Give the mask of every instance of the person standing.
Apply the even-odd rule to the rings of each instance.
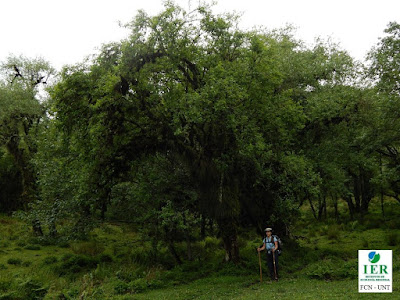
[[[278,241],[276,237],[272,235],[272,228],[266,228],[265,231],[266,236],[263,240],[263,245],[264,246],[256,248],[258,252],[262,251],[266,249],[267,253],[267,262],[270,275],[271,279],[274,280],[278,280],[278,252],[276,252],[278,249]],[[274,265],[274,261],[275,259],[275,263]]]

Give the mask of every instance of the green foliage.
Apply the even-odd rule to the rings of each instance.
[[[30,250],[41,250],[41,247],[38,245],[28,245],[24,247],[25,249]]]
[[[86,242],[74,242],[70,244],[70,247],[72,251],[76,254],[80,254],[90,256],[96,256],[103,253],[104,249],[102,245],[95,241],[88,241]]]
[[[58,258],[54,256],[46,256],[43,260],[43,264],[50,265],[48,264],[53,264],[57,262],[58,262]]]
[[[96,267],[99,262],[98,258],[88,256],[84,255],[71,255],[66,256],[62,257],[60,262],[54,265],[53,268],[54,272],[60,276],[77,276],[79,272],[85,271],[96,268]]]
[[[400,25],[396,22],[390,22],[384,32],[387,35],[380,39],[379,43],[370,51],[369,56],[371,62],[370,71],[370,76],[378,81],[377,85],[380,89],[395,95],[399,95],[400,82],[400,78],[397,71],[396,72],[397,65],[400,59]]]
[[[28,267],[33,263],[30,261],[25,261],[21,264],[23,265],[21,266]]]
[[[129,286],[129,284],[123,281],[119,281],[115,283],[114,289],[115,293],[121,295],[119,294],[124,294],[129,292],[130,291]]]
[[[282,256],[282,266],[292,275],[305,266],[304,274],[310,278],[327,279],[354,277],[353,261],[347,261],[340,270],[336,265],[342,260],[350,259],[352,249],[333,247],[350,237],[341,235],[352,229],[360,233],[378,228],[395,229],[398,223],[394,218],[384,223],[378,214],[368,212],[377,195],[387,204],[389,197],[400,200],[399,145],[399,76],[393,69],[399,62],[399,24],[389,23],[387,35],[370,54],[369,79],[375,80],[376,86],[369,86],[359,73],[362,67],[337,45],[320,39],[311,48],[295,38],[291,27],[280,30],[240,30],[238,14],[214,14],[211,6],[205,4],[189,12],[168,1],[163,11],[152,17],[141,10],[127,26],[131,35],[125,40],[106,45],[89,61],[63,68],[57,82],[48,89],[50,97],[42,100],[43,82],[55,72],[45,60],[10,57],[2,66],[0,91],[0,210],[8,212],[20,207],[25,209],[14,214],[31,223],[39,224],[44,235],[27,240],[10,224],[0,246],[19,253],[25,250],[37,251],[49,246],[65,246],[62,251],[74,253],[58,259],[54,256],[45,257],[42,263],[61,277],[84,278],[84,287],[70,290],[71,298],[103,296],[99,281],[108,281],[105,269],[120,264],[134,265],[135,271],[128,267],[115,273],[109,283],[115,294],[138,293],[164,283],[183,283],[214,273],[223,276],[241,276],[254,271],[254,241],[250,229],[262,230],[266,223],[278,232],[290,234],[306,203],[310,218],[318,220],[318,225],[305,222],[307,246],[288,240],[288,257]],[[358,247],[371,247],[380,242],[363,236],[356,241]],[[119,225],[102,225],[100,221],[127,222],[131,228],[125,232]],[[391,231],[386,237],[389,246],[397,246],[399,238]],[[9,258],[9,264],[30,266],[30,262]],[[162,273],[146,274],[146,268],[168,268]],[[323,222],[333,217],[344,225]],[[25,281],[26,289],[34,289],[35,283]],[[233,262],[221,264],[222,257]],[[133,229],[135,234],[124,235]]]
[[[17,258],[9,258],[7,261],[8,264],[13,265],[21,265],[22,261],[21,259]]]
[[[194,261],[183,260],[181,265],[175,266],[171,262],[173,258],[166,247],[160,247],[158,265],[154,266],[154,261],[142,259],[140,264],[131,261],[133,256],[145,256],[151,243],[141,244],[142,236],[129,226],[106,223],[89,234],[90,240],[71,243],[72,248],[63,248],[53,245],[41,245],[41,250],[29,250],[22,254],[14,252],[14,242],[4,249],[4,261],[18,259],[19,264],[0,267],[0,295],[6,299],[29,299],[30,294],[48,298],[57,297],[76,298],[82,297],[99,299],[104,298],[124,298],[135,297],[147,299],[159,294],[166,298],[178,298],[188,294],[195,295],[200,289],[205,297],[216,294],[218,298],[229,297],[233,295],[247,295],[253,291],[264,286],[258,284],[259,276],[258,257],[255,248],[259,245],[261,240],[252,229],[242,229],[239,238],[241,249],[241,262],[237,265],[231,262],[226,263],[221,260],[224,251],[221,247],[221,238],[207,237],[203,240],[192,243]],[[281,287],[287,285],[287,289],[301,282],[301,288],[293,290],[294,295],[300,295],[301,291],[330,282],[322,289],[327,289],[344,283],[342,297],[349,289],[348,285],[354,285],[358,275],[356,254],[363,241],[369,241],[372,246],[379,245],[384,248],[395,249],[389,243],[388,235],[395,236],[397,231],[385,228],[365,229],[354,232],[349,225],[318,221],[308,218],[294,224],[293,233],[305,236],[291,239],[285,238],[285,253],[279,257],[281,279],[277,284]],[[0,223],[1,230],[7,234],[15,234],[20,232],[19,221],[5,217]],[[92,255],[74,254],[73,249],[78,249],[81,244],[86,254],[90,253],[88,242],[104,246],[104,252]],[[387,216],[398,216],[397,207],[386,206]],[[185,242],[175,243],[177,253],[184,254],[186,249]],[[29,236],[19,235],[18,243],[24,241],[28,245],[35,245]],[[371,214],[379,213],[379,202],[377,198],[372,206]],[[263,252],[262,263],[264,279],[268,271]],[[398,270],[397,255],[394,250],[394,271]],[[332,228],[339,238],[330,238],[329,233]],[[13,226],[12,232],[4,229],[9,226]],[[314,232],[316,237],[310,238],[309,232]],[[182,293],[177,296],[172,292],[178,290]],[[264,285],[271,289],[278,285]],[[15,276],[9,277],[10,271],[14,272]],[[134,241],[128,241],[134,236]]]
[[[337,265],[339,260],[335,259],[327,258],[329,259],[324,259],[310,264],[304,269],[304,273],[310,278],[315,279],[323,279],[327,280],[328,279],[332,280],[346,278],[358,278],[358,265],[356,259],[349,261],[343,264],[338,269]]]
[[[330,226],[327,232],[327,235],[329,239],[334,239],[338,240],[340,237],[340,231],[339,233],[340,227],[338,226]]]
[[[16,179],[17,184],[13,184],[5,191],[10,194],[3,195],[5,199],[11,196],[17,197],[18,201],[11,207],[5,207],[5,211],[10,211],[10,209],[16,209],[22,207],[27,208],[27,203],[32,201],[35,197],[36,187],[36,183],[35,172],[30,161],[36,151],[35,129],[37,128],[39,121],[44,115],[44,99],[40,96],[39,89],[43,82],[51,77],[54,72],[49,63],[42,59],[30,59],[23,57],[10,56],[7,60],[0,65],[0,105],[2,108],[0,114],[0,147],[1,151],[0,160],[0,177],[8,173]],[[18,172],[14,170],[10,169],[6,171],[1,168],[4,163],[3,149],[6,149],[10,157],[12,157],[15,168]]]
[[[4,148],[0,146],[0,212],[10,212],[17,209],[22,206],[20,195],[22,189],[21,180],[21,175],[12,159],[12,156],[7,153]]]
[[[29,278],[19,283],[18,286],[20,289],[21,298],[24,299],[30,300],[43,299],[47,292],[47,288],[42,285],[41,283],[36,280]]]
[[[400,233],[398,232],[389,232],[386,237],[388,245],[391,246],[396,246],[400,244]]]

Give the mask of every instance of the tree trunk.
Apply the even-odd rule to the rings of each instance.
[[[29,161],[25,154],[24,149],[19,148],[20,137],[16,135],[9,139],[11,140],[6,144],[6,148],[13,158],[16,166],[20,170],[22,178],[22,191],[21,196],[25,211],[28,207],[28,204],[34,200],[36,191],[36,181],[34,173],[31,168]],[[42,236],[43,233],[39,219],[35,218],[32,222],[32,226],[34,233],[38,236]]]
[[[192,251],[191,242],[190,231],[188,229],[186,225],[187,225],[185,213],[183,216],[183,223],[185,226],[186,227],[184,231],[185,238],[187,246],[187,257],[189,261],[192,261],[193,257],[192,256]]]
[[[200,231],[201,240],[204,240],[205,238],[206,222],[206,220],[203,213],[201,216],[201,233]]]
[[[315,219],[318,220],[318,216],[317,215],[311,199],[308,195],[307,199],[308,198],[312,212]]]
[[[333,201],[334,211],[334,215],[336,220],[338,221],[339,219],[338,204],[338,198],[336,194],[331,196]]]
[[[381,177],[380,190],[380,192],[381,208],[383,220],[385,220],[384,205],[384,194],[382,185],[383,171],[382,158],[382,154],[380,154],[380,173]]]
[[[56,220],[58,212],[58,209],[56,205],[53,205],[49,227],[49,235],[54,238],[57,234],[56,224]],[[57,201],[57,200],[58,199],[54,200]]]
[[[43,233],[40,222],[38,219],[35,219],[32,221],[32,225],[34,233],[37,236],[43,236]]]
[[[169,239],[168,244],[168,248],[170,252],[174,258],[177,264],[182,264],[182,262],[174,246],[174,244],[171,239],[170,241]]]
[[[323,195],[322,197],[320,193],[318,196],[318,220],[321,220],[322,218],[322,217],[324,210],[324,203],[325,199]]]
[[[358,213],[361,211],[361,194],[360,177],[356,176],[353,176],[354,192],[354,201],[355,199],[354,211]]]
[[[350,196],[344,196],[343,199],[347,202],[350,214],[350,219],[353,220],[354,220],[355,210],[354,204],[352,200],[352,197]]]
[[[364,215],[369,212],[368,211],[369,204],[373,196],[373,190],[371,186],[370,180],[371,176],[369,172],[362,169],[361,174],[361,189],[362,193],[361,202],[361,214]]]
[[[34,174],[29,164],[29,159],[26,157],[24,149],[19,149],[19,144],[20,138],[14,135],[6,145],[8,151],[14,159],[14,162],[18,169],[20,170],[22,178],[22,185],[23,189],[21,194],[22,200],[23,198],[25,208],[27,208],[27,204],[33,200],[36,189],[36,182]]]
[[[217,220],[222,238],[225,251],[225,257],[224,259],[226,262],[231,261],[235,263],[238,263],[240,259],[239,254],[239,249],[237,239],[237,226],[235,220],[230,218],[221,219]]]

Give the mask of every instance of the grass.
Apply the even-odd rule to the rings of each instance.
[[[180,266],[173,267],[168,262],[173,261],[166,248],[159,251],[160,264],[150,266],[149,243],[142,240],[139,234],[125,225],[106,223],[93,230],[86,241],[66,241],[56,244],[46,243],[32,236],[28,226],[14,218],[0,215],[0,299],[206,299],[259,299],[267,296],[272,299],[361,299],[400,298],[399,286],[400,254],[400,217],[399,203],[385,200],[385,221],[381,216],[379,203],[371,202],[371,212],[364,222],[348,220],[346,206],[339,202],[341,217],[337,223],[332,218],[323,222],[314,220],[307,205],[301,208],[301,216],[292,229],[293,234],[300,237],[296,240],[286,241],[284,253],[280,258],[281,278],[279,282],[266,281],[259,283],[258,257],[254,251],[254,247],[260,244],[260,238],[252,232],[246,232],[241,238],[241,250],[242,263],[240,267],[222,262],[223,253],[219,239],[211,237],[193,244],[194,254],[198,255],[194,262],[186,262]],[[359,249],[393,249],[394,289],[392,294],[359,294],[357,287],[357,253]],[[263,268],[264,280],[268,278],[268,270],[263,256]],[[178,245],[176,250],[184,252],[184,244]]]
[[[235,299],[291,299],[371,299],[395,299],[395,294],[399,294],[399,289],[395,290],[391,295],[385,294],[359,294],[357,287],[358,283],[357,279],[349,280],[328,281],[322,280],[312,280],[301,278],[282,279],[277,282],[266,281],[260,284],[259,279],[251,276],[247,277],[234,277],[227,276],[223,277],[210,277],[205,279],[201,279],[187,285],[152,291],[147,293],[137,295],[121,297],[114,299],[177,299]],[[399,281],[397,277],[393,285],[399,286]]]

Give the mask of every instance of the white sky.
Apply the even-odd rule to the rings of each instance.
[[[65,64],[71,64],[81,61],[85,56],[93,53],[103,43],[119,40],[127,36],[128,32],[118,26],[118,21],[125,23],[131,20],[138,9],[143,9],[152,15],[163,9],[162,0],[148,0],[144,1],[128,0],[115,0],[109,1],[97,0],[42,0],[38,1],[28,0],[0,0],[0,61],[4,61],[9,54],[22,54],[29,57],[41,56],[52,63],[58,69]],[[337,0],[333,1],[313,0],[219,0],[215,12],[235,11],[244,13],[241,24],[243,28],[251,28],[256,25],[263,25],[270,29],[281,27],[289,23],[298,27],[296,37],[310,43],[318,36],[325,37],[330,36],[354,57],[362,61],[367,52],[378,42],[378,37],[383,36],[383,31],[391,20],[400,22],[400,0]],[[176,0],[175,2],[187,9],[190,1],[193,9],[199,0]]]

